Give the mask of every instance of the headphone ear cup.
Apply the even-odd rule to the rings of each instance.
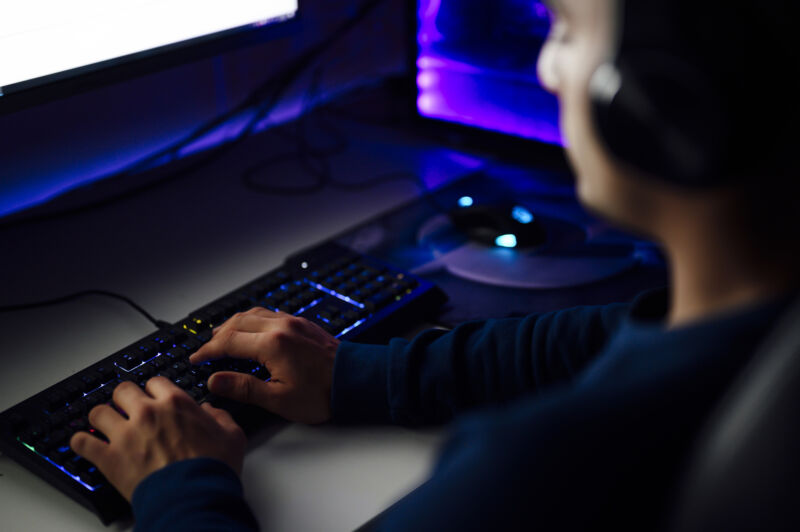
[[[678,184],[694,186],[709,186],[720,182],[722,158],[726,131],[721,105],[700,71],[693,68],[687,63],[671,55],[652,52],[622,55],[614,64],[606,63],[595,72],[590,87],[594,117],[598,131],[609,150],[615,157],[630,164],[646,173]]]

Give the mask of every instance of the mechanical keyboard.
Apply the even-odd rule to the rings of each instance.
[[[105,525],[130,514],[130,506],[90,462],[72,452],[68,443],[73,433],[83,430],[94,432],[87,419],[88,410],[99,404],[110,402],[113,390],[118,383],[129,380],[142,386],[151,377],[161,375],[170,379],[198,402],[210,401],[219,405],[206,386],[208,378],[215,371],[230,370],[250,373],[265,380],[270,377],[266,368],[252,361],[223,359],[196,366],[188,362],[188,356],[211,338],[211,329],[236,313],[258,306],[307,318],[338,338],[365,342],[380,341],[408,325],[420,322],[438,309],[447,298],[430,282],[395,269],[377,260],[351,251],[334,243],[327,243],[289,257],[282,266],[204,306],[168,328],[159,330],[108,356],[87,368],[36,394],[0,414],[0,450],[98,515]]]

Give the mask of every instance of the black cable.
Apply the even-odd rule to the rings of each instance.
[[[170,323],[163,320],[159,320],[154,317],[134,301],[127,297],[110,291],[93,289],[81,291],[52,299],[13,305],[4,305],[0,306],[0,313],[17,311],[54,305],[71,301],[82,297],[91,296],[101,296],[108,297],[123,301],[136,310],[159,329],[170,327]]]
[[[0,228],[4,228],[86,212],[126,198],[131,197],[190,173],[199,167],[209,164],[229,151],[250,135],[258,125],[278,104],[282,95],[294,81],[334,43],[347,34],[378,6],[385,0],[367,0],[354,15],[342,23],[327,37],[309,49],[289,64],[276,76],[271,77],[253,91],[241,102],[229,111],[200,126],[183,139],[144,158],[117,172],[99,178],[95,181],[131,176],[160,162],[167,157],[167,162],[177,159],[181,150],[204,137],[236,116],[256,106],[255,115],[233,140],[211,149],[209,155],[192,164],[187,168],[99,200],[76,207],[24,217],[15,217],[0,223]]]
[[[295,151],[270,156],[255,163],[242,172],[241,177],[244,186],[251,191],[272,195],[297,196],[310,195],[320,191],[332,180],[332,173],[330,158],[346,151],[349,146],[348,140],[340,130],[331,124],[322,121],[314,126],[314,131],[322,131],[330,135],[334,142],[329,146],[318,146],[311,143],[308,138],[308,131],[312,113],[306,112],[293,122],[275,130],[274,134],[282,139],[288,138],[295,143]],[[313,179],[312,183],[295,185],[279,185],[263,182],[258,179],[268,169],[284,162],[296,163]],[[317,106],[314,98],[321,83],[322,66],[313,71],[310,84],[303,97],[301,104],[302,109],[312,109]],[[313,113],[315,118],[321,113]],[[293,127],[296,131],[289,131]]]

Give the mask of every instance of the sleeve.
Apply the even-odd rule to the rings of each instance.
[[[174,463],[151,474],[139,484],[133,494],[132,503],[136,529],[150,532],[165,531],[213,531],[224,530],[234,532],[257,531],[260,527],[243,497],[241,481],[229,466],[218,460],[207,458],[197,458]]]
[[[426,531],[455,530],[462,532],[494,530],[654,530],[670,490],[672,477],[680,463],[664,444],[685,422],[685,416],[671,416],[666,424],[659,415],[653,416],[646,383],[640,388],[620,390],[564,387],[544,396],[523,400],[512,407],[489,409],[459,419],[445,444],[429,479],[365,526],[365,532]]]
[[[332,418],[336,423],[390,423],[408,425],[421,425],[447,422],[459,413],[482,406],[507,403],[525,394],[539,393],[545,389],[570,380],[598,354],[629,308],[629,304],[613,304],[603,306],[579,307],[517,319],[506,319],[464,323],[451,331],[432,330],[422,333],[411,341],[393,339],[386,347],[343,342],[337,351],[332,388]]]

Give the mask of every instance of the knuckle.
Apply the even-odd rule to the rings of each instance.
[[[304,320],[302,318],[293,316],[286,319],[285,324],[286,330],[289,332],[298,332],[302,330]]]
[[[269,339],[271,344],[280,349],[288,344],[291,338],[292,334],[290,330],[286,327],[277,328],[271,332]]]
[[[155,406],[149,403],[145,403],[140,406],[137,413],[140,420],[144,422],[151,422],[155,419],[157,414]]]
[[[181,390],[177,388],[170,391],[170,393],[166,395],[164,399],[167,404],[170,408],[175,408],[183,406],[189,401],[192,401],[187,394]]]
[[[220,341],[223,346],[227,346],[229,344],[236,332],[234,328],[229,328],[221,330],[219,334]]]
[[[219,329],[218,333],[221,333],[229,329],[236,324],[242,320],[243,314],[242,312],[237,312],[220,325],[220,329]]]
[[[237,425],[233,425],[229,430],[230,437],[238,444],[242,444],[246,442],[246,437],[245,433],[243,429]]]

